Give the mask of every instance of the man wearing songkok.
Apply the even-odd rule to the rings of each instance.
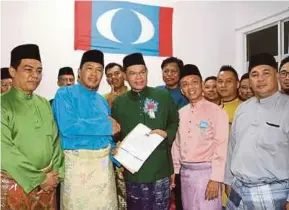
[[[205,99],[220,106],[221,104],[221,98],[217,91],[217,77],[213,76],[212,76],[205,78],[203,89],[203,94]]]
[[[166,83],[162,86],[158,86],[158,88],[160,88],[168,90],[173,98],[174,101],[177,106],[178,110],[179,109],[188,104],[188,100],[182,95],[179,85],[179,80],[180,70],[183,66],[183,61],[175,57],[170,57],[162,61],[161,65],[163,81]]]
[[[190,103],[178,111],[180,119],[178,131],[172,149],[172,153],[175,173],[180,173],[181,183],[183,208],[186,210],[222,210],[221,197],[221,184],[224,178],[226,157],[227,153],[228,136],[229,128],[227,114],[217,105],[204,99],[202,95],[202,77],[196,65],[188,64],[181,69],[180,76],[180,85],[182,93],[189,99]]]
[[[6,92],[11,88],[12,84],[12,78],[9,72],[9,68],[5,67],[3,68],[1,68],[1,94]]]
[[[105,73],[107,82],[111,87],[111,92],[109,93],[104,94],[104,97],[108,102],[111,108],[112,104],[112,103],[116,97],[128,91],[127,85],[126,87],[125,84],[125,73],[122,66],[120,64],[116,63],[110,63],[106,65],[105,69]]]
[[[165,138],[161,144],[155,149],[139,171],[133,174],[125,169],[125,175],[127,194],[127,204],[128,210],[146,210],[150,209],[167,210],[169,206],[170,196],[170,178],[174,178],[171,152],[171,148],[177,129],[179,120],[176,106],[168,91],[156,88],[147,87],[147,77],[148,71],[144,60],[142,54],[138,53],[134,53],[127,56],[123,59],[123,66],[126,73],[126,77],[131,89],[131,90],[116,98],[112,107],[112,115],[119,123],[121,127],[120,138],[122,139],[137,125],[141,123],[152,129],[152,133],[155,133]]]
[[[280,210],[289,209],[289,145],[289,97],[279,92],[278,87],[277,63],[272,55],[266,53],[262,53],[251,57],[249,61],[249,71],[250,84],[256,96],[242,103],[237,110],[234,119],[231,130],[225,176],[225,183],[231,187],[227,209],[230,210]]]
[[[244,74],[243,74],[240,80],[240,85],[238,90],[239,94],[239,98],[241,101],[245,101],[254,96],[254,94],[250,86],[249,81],[249,75],[250,74],[246,73]]]
[[[75,81],[75,78],[73,70],[71,67],[63,67],[59,69],[58,76],[57,85],[60,87],[65,86],[69,86],[74,85]],[[49,101],[52,106],[53,100],[53,99],[52,99]]]
[[[281,61],[281,63],[279,69],[279,80],[281,88],[281,92],[285,94],[289,95],[289,56],[285,58]]]
[[[119,125],[110,116],[110,109],[108,104],[104,98],[96,91],[98,88],[103,75],[104,57],[102,52],[97,50],[89,50],[84,53],[81,60],[79,71],[80,78],[78,84],[71,86],[62,87],[57,92],[53,104],[53,110],[61,136],[61,144],[64,151],[65,159],[65,178],[61,186],[63,190],[61,196],[62,210],[79,210],[106,209],[117,210],[117,202],[115,180],[110,152],[114,145],[112,137],[115,133],[119,132]]]
[[[63,153],[60,146],[60,141],[56,124],[54,120],[49,102],[45,99],[33,93],[40,83],[42,78],[42,67],[39,49],[37,45],[31,44],[26,44],[15,47],[11,52],[11,63],[9,71],[13,79],[12,89],[1,96],[1,190],[1,209],[6,210],[39,210],[56,209],[55,194],[55,188],[60,180],[64,177],[64,160]]]

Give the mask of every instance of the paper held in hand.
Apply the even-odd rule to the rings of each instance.
[[[157,134],[149,134],[151,131],[151,129],[144,125],[140,123],[126,136],[120,145],[117,154],[113,157],[119,162],[128,170],[132,173],[138,172],[139,170],[147,159],[156,148],[164,139],[163,137]]]

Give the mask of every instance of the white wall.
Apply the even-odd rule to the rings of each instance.
[[[211,75],[216,74],[219,68],[223,64],[238,64],[237,42],[235,29],[254,21],[277,12],[289,3],[269,2],[220,2],[196,1],[188,2],[165,0],[132,0],[138,2],[174,6],[174,46],[174,55],[183,59],[185,63],[193,63],[198,65],[204,77]],[[72,0],[42,0],[40,1],[29,1],[11,2],[7,1],[1,2],[1,67],[9,65],[10,59],[10,52],[12,48],[20,44],[27,43],[35,43],[40,46],[42,59],[44,68],[44,74],[42,82],[37,91],[40,95],[47,97],[48,99],[53,98],[57,88],[56,81],[59,68],[63,66],[70,66],[74,68],[76,73],[83,51],[74,51],[74,4]],[[145,57],[149,70],[149,85],[154,86],[162,84],[160,65],[164,58],[154,57]],[[109,54],[105,54],[105,62],[122,62],[123,55]],[[99,90],[102,93],[109,91],[109,87],[106,82],[104,77]],[[237,69],[240,73],[243,69]]]

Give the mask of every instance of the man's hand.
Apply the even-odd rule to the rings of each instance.
[[[230,196],[231,190],[231,186],[229,185],[225,185],[225,192],[228,198]]]
[[[211,179],[208,183],[205,195],[205,200],[213,200],[219,196],[220,184],[221,183],[212,180]]]
[[[120,126],[117,122],[116,120],[109,116],[110,121],[111,120],[113,128],[113,135],[114,135],[120,132]]]
[[[46,173],[46,178],[40,186],[41,189],[38,194],[42,193],[44,190],[44,192],[49,191],[53,191],[53,189],[57,187],[58,183],[58,177],[59,173],[55,171],[51,172]]]
[[[170,177],[170,189],[171,191],[174,187],[175,189],[176,184],[175,183],[175,174],[172,174]]]
[[[153,130],[149,133],[152,134],[157,134],[163,137],[164,138],[168,137],[167,136],[167,133],[165,131],[158,129],[154,129],[156,130]]]
[[[286,200],[285,209],[285,210],[289,210],[289,202],[287,201]]]

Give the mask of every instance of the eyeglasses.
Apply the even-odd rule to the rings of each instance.
[[[280,72],[279,73],[280,77],[285,78],[289,75],[289,72],[288,72],[284,70]]]
[[[5,87],[10,86],[8,87],[12,86],[12,82],[2,82],[1,80],[1,86],[3,87]]]
[[[128,74],[129,77],[133,77],[134,78],[138,76],[140,77],[144,77],[146,74],[147,73],[146,70],[142,70],[144,71],[137,72],[129,71]]]

